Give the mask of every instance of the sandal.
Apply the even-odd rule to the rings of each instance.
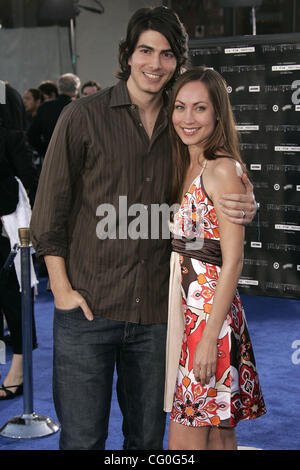
[[[5,391],[6,395],[4,396],[0,396],[0,400],[7,400],[15,398],[15,397],[23,394],[23,383],[19,384],[21,385],[5,386],[3,383],[1,387],[0,386],[0,390],[1,390]],[[14,388],[16,387],[16,391],[14,392],[12,392],[8,389]]]

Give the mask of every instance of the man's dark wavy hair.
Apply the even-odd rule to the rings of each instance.
[[[119,44],[119,58],[120,70],[116,73],[117,78],[125,80],[129,78],[131,72],[131,68],[128,64],[128,60],[133,53],[141,33],[147,30],[153,30],[162,34],[168,41],[177,61],[177,65],[174,75],[165,88],[171,88],[180,73],[181,67],[187,63],[188,57],[188,36],[183,25],[174,11],[163,6],[152,8],[142,8],[136,11],[130,19],[128,24],[126,38],[121,40]]]

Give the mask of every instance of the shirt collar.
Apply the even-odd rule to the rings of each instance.
[[[111,95],[110,104],[111,107],[115,107],[122,106],[131,105],[132,103],[128,90],[127,86],[127,82],[124,80],[119,80],[119,82],[113,87]],[[167,108],[168,101],[168,97],[167,93],[164,93],[164,103],[163,108]]]
[[[119,82],[113,87],[111,95],[110,104],[111,107],[116,107],[120,106],[131,105],[131,101],[125,80],[119,80]]]

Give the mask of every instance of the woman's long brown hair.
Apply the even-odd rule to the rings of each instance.
[[[235,126],[235,122],[227,90],[226,83],[222,76],[217,71],[204,67],[197,67],[184,72],[176,82],[173,88],[169,104],[169,129],[172,152],[172,203],[181,203],[180,198],[185,175],[190,162],[188,146],[184,144],[178,136],[174,128],[172,121],[172,116],[176,99],[180,89],[189,82],[196,81],[203,82],[207,87],[217,119],[214,131],[210,137],[204,142],[204,157],[208,160],[216,159],[217,153],[231,157],[240,163],[244,171],[246,171],[244,163],[242,161],[239,149],[239,137]]]

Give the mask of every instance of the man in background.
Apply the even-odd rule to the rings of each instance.
[[[43,97],[43,101],[46,101],[57,98],[58,94],[58,91],[57,86],[53,81],[49,80],[45,80],[39,84],[38,88],[41,92]]]
[[[81,96],[87,96],[96,92],[100,90],[101,88],[100,84],[98,82],[91,80],[86,82],[82,85],[81,92]]]
[[[27,132],[28,141],[34,149],[38,152],[40,156],[44,156],[45,154],[57,121],[63,108],[73,100],[78,97],[80,86],[80,80],[76,75],[69,73],[60,76],[57,83],[58,90],[58,94],[57,98],[46,101],[39,106],[37,113],[32,122],[32,123]]]
[[[43,97],[41,92],[39,89],[31,88],[27,90],[26,90],[23,96],[23,101],[26,113],[27,127],[28,128],[29,128],[31,124],[33,119],[36,115],[39,107],[43,100]]]

